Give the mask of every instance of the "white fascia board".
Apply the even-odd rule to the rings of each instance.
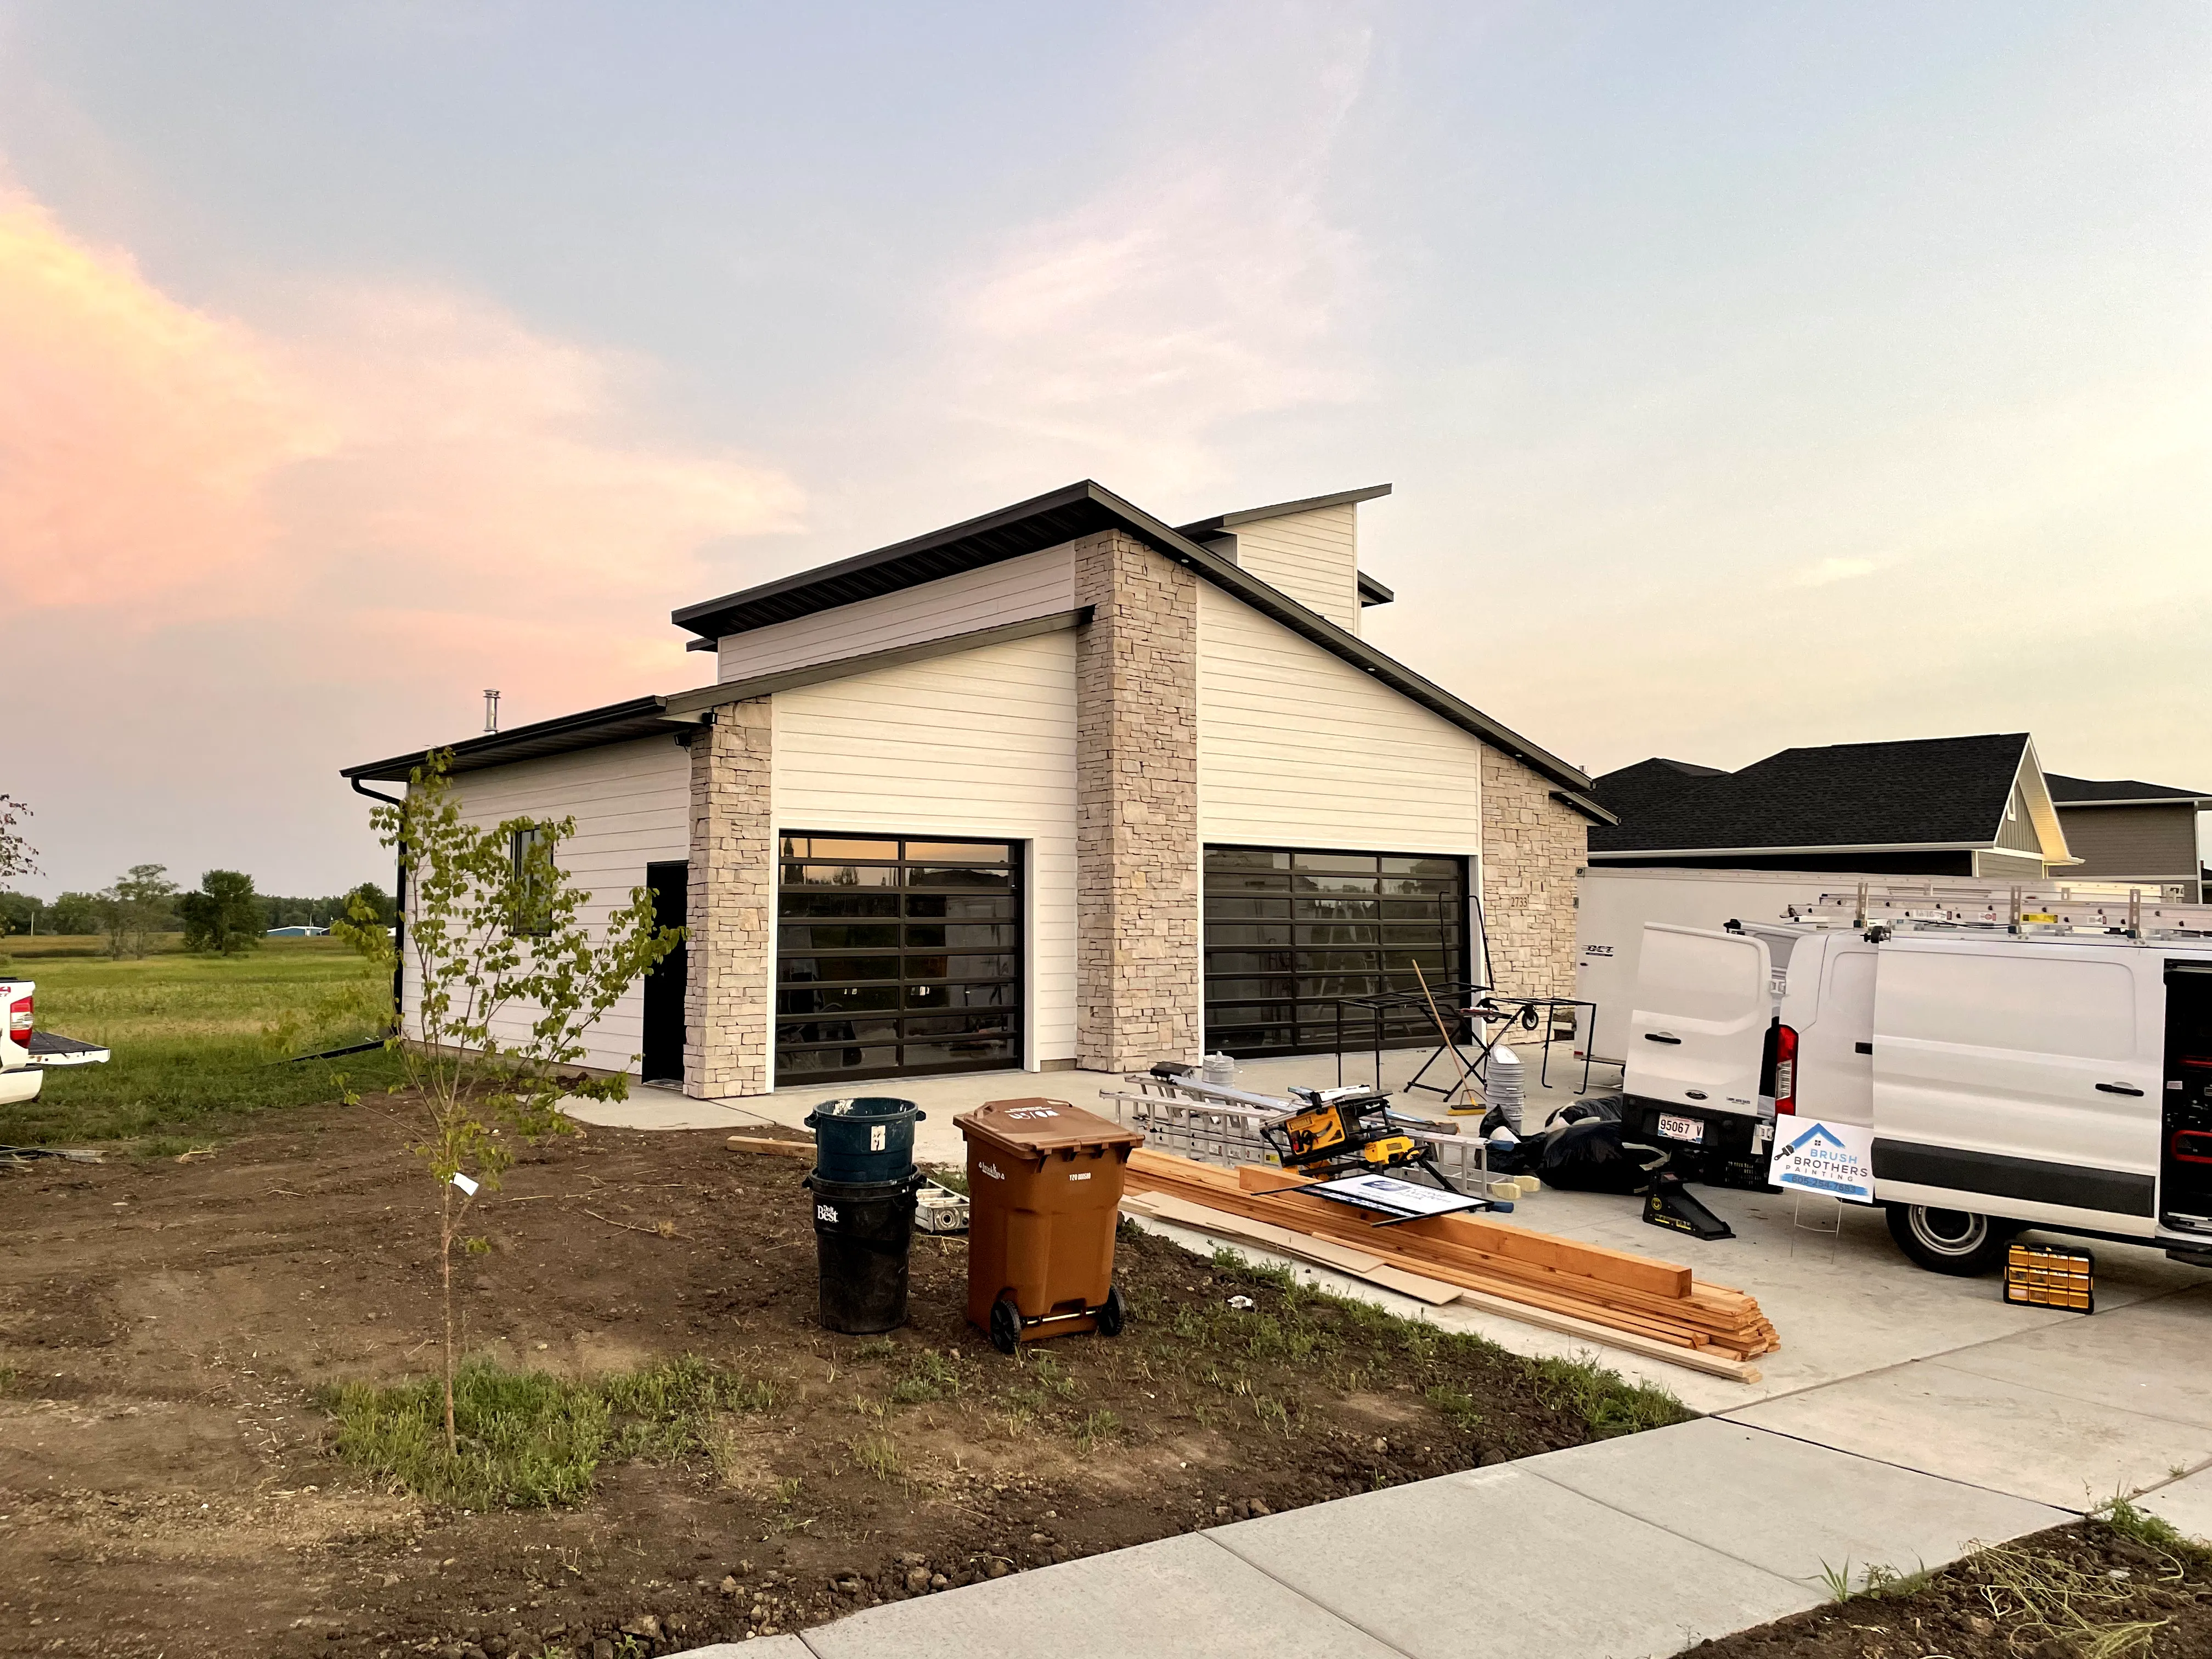
[[[1828,855],[1841,854],[1936,851],[2008,851],[1996,848],[1991,841],[1972,842],[1835,844],[1824,845],[1709,848],[1644,848],[1594,851],[1587,855],[1593,862],[1609,860],[1674,856],[1721,857],[1725,856],[1770,856],[1785,854]]]

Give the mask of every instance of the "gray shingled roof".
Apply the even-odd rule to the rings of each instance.
[[[1663,802],[1709,779],[1727,775],[1722,769],[1656,757],[1595,778],[1591,795],[1626,822],[1633,821],[1656,810]]]
[[[2045,775],[2055,804],[2063,805],[2091,802],[2212,800],[2212,793],[2129,780],[2088,780],[2046,772]]]
[[[2030,738],[2024,733],[1790,749],[1736,772],[1692,782],[1617,826],[1593,826],[1589,836],[1591,854],[1736,849],[1993,844]]]

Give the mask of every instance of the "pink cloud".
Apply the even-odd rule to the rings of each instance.
[[[9,549],[10,600],[0,613],[11,664],[29,684],[71,687],[37,722],[40,747],[100,762],[49,767],[37,799],[58,884],[80,885],[138,858],[256,865],[248,840],[264,843],[264,871],[358,815],[331,774],[338,765],[469,733],[482,686],[501,686],[511,724],[697,682],[709,668],[667,623],[668,607],[743,582],[727,566],[731,538],[798,529],[805,499],[788,475],[753,458],[667,442],[647,422],[650,366],[615,352],[547,337],[483,301],[422,287],[358,286],[307,291],[281,328],[215,316],[161,292],[125,251],[88,246],[33,198],[0,185],[0,545]],[[206,850],[149,846],[185,821]],[[258,796],[251,830],[215,802]]]

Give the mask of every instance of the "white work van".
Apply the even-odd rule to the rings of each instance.
[[[1578,1011],[1574,1055],[1618,1065],[1626,1060],[1626,1018],[1638,985],[1644,929],[1651,922],[1716,930],[1732,920],[1764,922],[1842,908],[1863,914],[1868,922],[1895,923],[1938,914],[1954,920],[2008,921],[2013,911],[2058,914],[2088,925],[2112,925],[2128,917],[2131,898],[2145,927],[2212,927],[2212,906],[2182,903],[2165,889],[2055,879],[2025,885],[1978,878],[1796,872],[1594,866],[1577,874],[1575,996],[1595,1006]]]
[[[1778,1118],[1814,1118],[1870,1128],[1875,1194],[1901,1247],[1924,1267],[1972,1274],[1997,1265],[2009,1236],[2028,1226],[2163,1245],[2179,1259],[2212,1267],[2212,939],[1904,925],[1895,931],[1787,923],[1713,931],[1656,925],[1646,928],[1626,1070],[1626,1116],[1711,1180],[1761,1171]]]

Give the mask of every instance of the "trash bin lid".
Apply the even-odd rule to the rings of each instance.
[[[1033,1097],[988,1103],[954,1119],[967,1139],[988,1142],[1015,1155],[1042,1156],[1056,1151],[1095,1150],[1142,1145],[1144,1134],[1103,1116],[1061,1101]]]
[[[911,1113],[919,1115],[915,1102],[895,1097],[864,1097],[825,1100],[813,1109],[813,1115],[829,1117],[843,1117],[866,1119],[897,1117]]]

